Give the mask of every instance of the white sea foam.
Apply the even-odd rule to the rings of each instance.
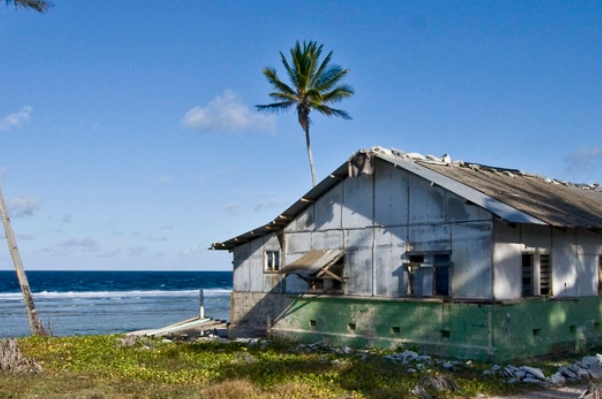
[[[177,291],[155,290],[144,291],[142,290],[134,290],[132,291],[92,291],[76,292],[72,291],[66,292],[49,292],[45,291],[41,292],[33,293],[34,299],[71,299],[75,300],[83,298],[108,298],[112,299],[131,298],[169,297],[199,297],[199,290],[183,290]],[[224,289],[204,289],[204,297],[226,296],[233,291]],[[23,299],[21,292],[15,293],[0,293],[0,301],[21,300]]]

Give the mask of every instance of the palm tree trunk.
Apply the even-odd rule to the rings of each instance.
[[[307,123],[304,130],[305,132],[306,144],[309,161],[311,171],[313,188],[317,185],[313,160],[310,144],[309,123]]]
[[[14,235],[1,189],[0,187],[0,211],[8,245],[11,256],[13,260],[21,290],[23,294],[25,306],[32,336],[33,335],[47,336],[48,335],[41,322],[36,310],[30,288],[23,266],[19,253]]]

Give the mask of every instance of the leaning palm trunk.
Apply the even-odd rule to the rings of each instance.
[[[21,290],[23,295],[31,333],[33,335],[47,336],[48,335],[41,322],[36,310],[30,288],[23,266],[18,249],[2,193],[1,188],[0,189],[0,211],[10,254],[13,260]]]
[[[304,130],[305,132],[306,144],[309,161],[311,171],[313,188],[317,185],[315,171],[312,154],[311,150],[310,141],[309,126],[306,126]]]

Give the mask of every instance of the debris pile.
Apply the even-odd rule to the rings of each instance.
[[[12,339],[4,339],[0,340],[0,372],[7,374],[36,374],[42,372],[42,368],[35,360],[24,358],[21,353],[16,339],[10,338]]]
[[[526,366],[518,367],[510,365],[503,367],[495,364],[491,369],[483,372],[483,376],[502,375],[506,378],[508,383],[515,383],[520,382],[529,383],[544,384],[551,383],[555,385],[563,385],[568,381],[587,381],[591,379],[602,379],[602,355],[598,354],[595,356],[587,356],[582,359],[577,361],[569,366],[560,366],[556,372],[547,378],[541,369]]]

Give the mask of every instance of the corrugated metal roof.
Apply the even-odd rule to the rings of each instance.
[[[515,169],[499,168],[464,162],[451,162],[448,156],[441,158],[416,154],[408,154],[398,150],[389,150],[378,147],[368,150],[360,150],[331,174],[270,223],[226,241],[212,244],[211,249],[230,250],[254,239],[281,230],[304,210],[333,187],[356,170],[350,170],[350,164],[363,164],[355,160],[376,157],[424,178],[487,210],[507,222],[546,225],[562,228],[575,228],[602,229],[602,191],[597,185],[573,184],[524,173]]]
[[[278,272],[281,274],[298,274],[306,277],[318,273],[321,269],[329,267],[338,261],[344,254],[344,250],[334,249],[329,249],[327,250],[311,250],[300,258],[288,264]]]

